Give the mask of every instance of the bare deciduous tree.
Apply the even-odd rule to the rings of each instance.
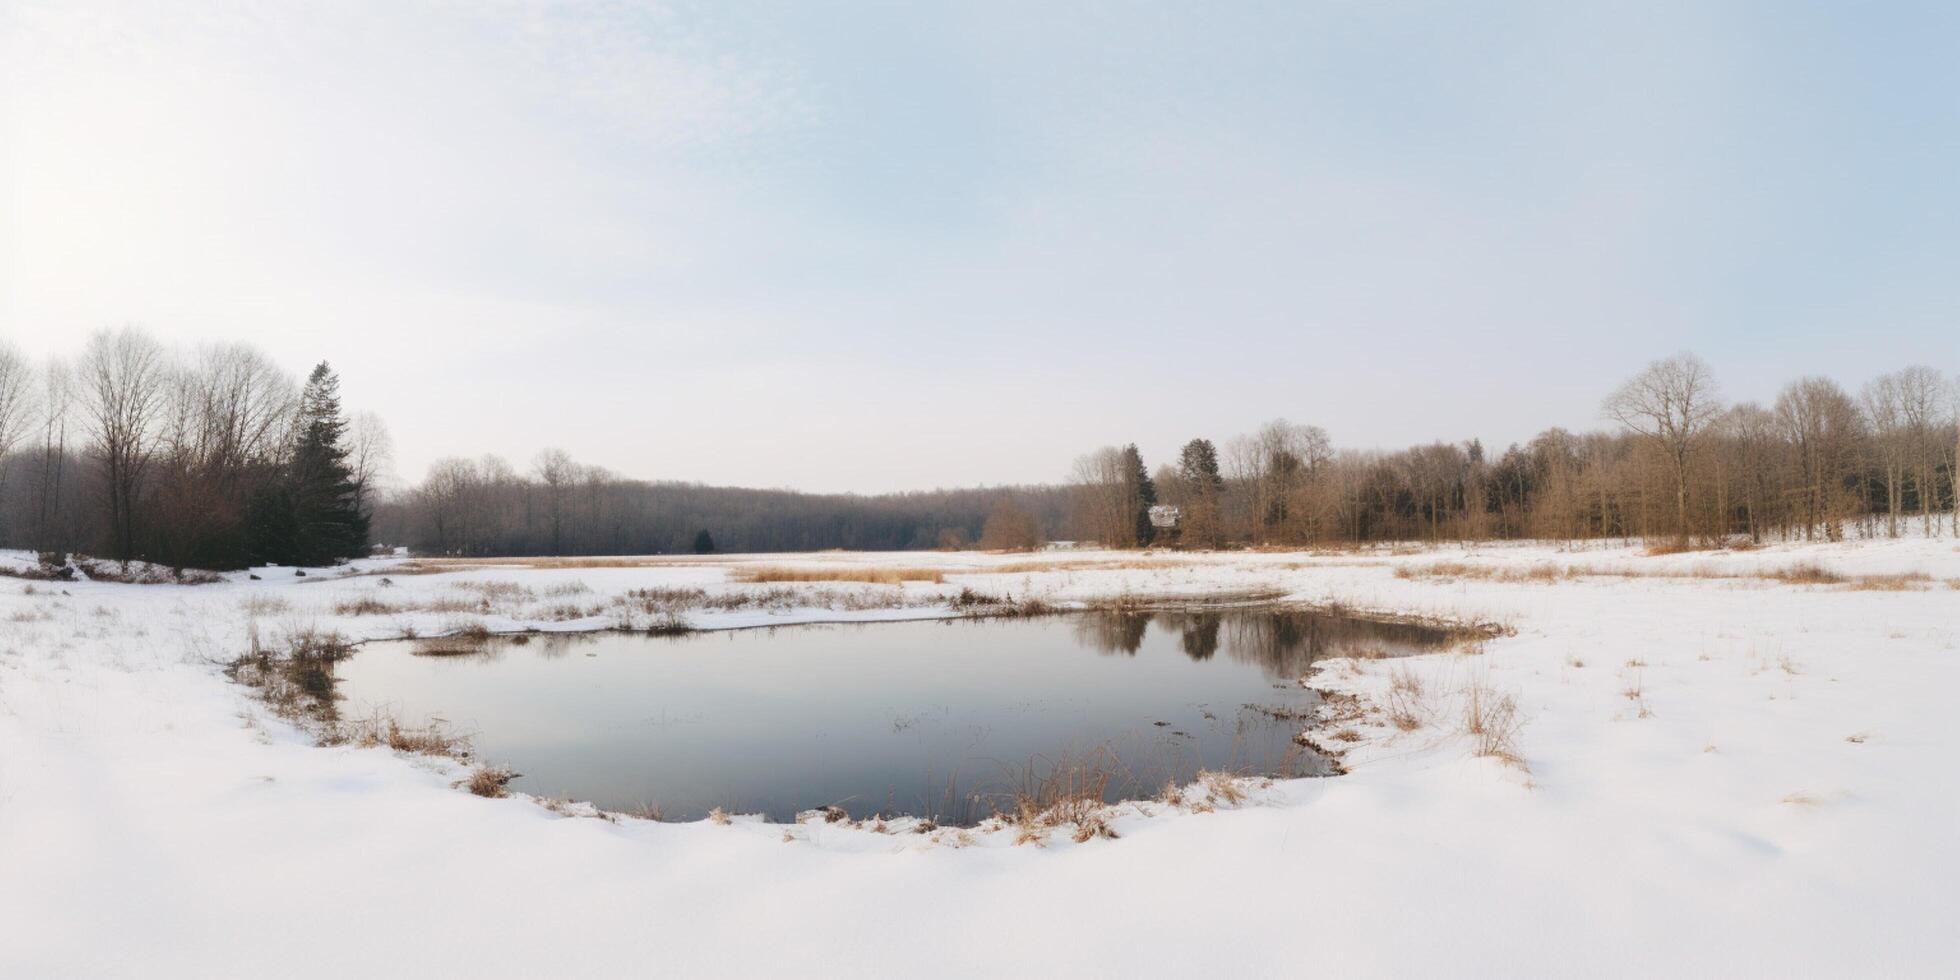
[[[552,448],[541,451],[534,460],[533,470],[544,491],[544,502],[549,523],[553,552],[560,552],[564,546],[564,525],[568,493],[577,474],[577,467],[568,453],[561,449]]]
[[[1720,397],[1710,370],[1699,358],[1686,352],[1655,362],[1616,391],[1604,403],[1604,414],[1652,443],[1670,463],[1674,480],[1677,534],[1685,538],[1690,530],[1688,513],[1689,471],[1691,460],[1721,410]]]
[[[1107,546],[1126,547],[1135,542],[1134,516],[1128,502],[1126,461],[1122,448],[1107,446],[1078,458],[1075,463],[1072,481],[1077,498],[1078,532]]]
[[[32,367],[16,347],[0,340],[0,460],[9,455],[29,424],[30,401],[34,383]]]
[[[348,462],[354,488],[355,506],[364,514],[371,514],[385,479],[389,477],[394,462],[392,437],[380,416],[372,412],[359,412],[353,418],[350,428]]]
[[[132,327],[100,331],[88,340],[79,368],[84,403],[91,427],[92,447],[104,467],[105,497],[112,554],[121,559],[137,555],[137,510],[154,446],[155,426],[167,379],[164,349],[153,339]]]
[[[1801,474],[1804,505],[1803,534],[1807,540],[1819,529],[1832,540],[1842,537],[1841,517],[1850,509],[1842,479],[1852,463],[1863,426],[1856,404],[1836,383],[1825,377],[1811,376],[1789,384],[1778,397],[1775,411],[1794,450]]]

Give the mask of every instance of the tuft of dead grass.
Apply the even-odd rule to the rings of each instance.
[[[1513,694],[1496,692],[1483,678],[1472,678],[1463,691],[1463,731],[1473,738],[1473,752],[1476,756],[1494,758],[1505,764],[1528,772],[1529,768],[1514,741],[1523,725]]]
[[[1422,716],[1426,713],[1423,703],[1425,685],[1420,675],[1408,667],[1396,667],[1390,671],[1390,683],[1384,699],[1384,707],[1389,723],[1398,730],[1405,732],[1414,731],[1423,725]]]
[[[334,608],[335,614],[349,616],[374,615],[392,615],[403,611],[401,606],[381,600],[372,596],[364,595],[338,601]]]
[[[445,624],[442,634],[444,638],[480,644],[493,636],[492,631],[480,621],[465,621]]]
[[[1761,577],[1790,584],[1809,585],[1833,585],[1845,583],[1846,577],[1814,562],[1801,562],[1779,569],[1774,569],[1761,573]]]
[[[1030,617],[1046,615],[1059,611],[1054,606],[1039,597],[1028,595],[1018,599],[1006,594],[995,594],[978,591],[964,586],[961,591],[950,600],[950,605],[956,610],[977,615]]]
[[[331,722],[335,716],[332,665],[352,654],[352,645],[340,634],[311,627],[293,627],[269,641],[261,637],[256,619],[248,625],[248,651],[227,666],[227,673],[235,681],[253,689],[282,718]]]
[[[1621,692],[1623,697],[1632,702],[1636,709],[1637,718],[1645,719],[1653,716],[1652,710],[1644,699],[1644,684],[1637,666],[1634,675],[1628,680],[1627,685]],[[1637,665],[1645,667],[1637,661],[1629,661],[1629,666]]]
[[[1065,755],[1052,762],[1042,757],[1031,758],[1018,772],[1018,788],[1007,796],[1011,806],[1005,810],[996,805],[993,818],[1015,828],[1014,844],[1045,844],[1049,830],[1070,827],[1071,838],[1077,842],[1119,836],[1109,824],[1111,810],[1104,800],[1111,782],[1123,771],[1119,760],[1106,747],[1078,755]]]
[[[518,582],[507,580],[485,580],[479,581],[457,583],[455,587],[460,590],[474,593],[487,602],[521,602],[533,600],[537,595],[532,589]]]
[[[1201,770],[1197,775],[1198,785],[1203,789],[1206,801],[1215,806],[1237,806],[1243,804],[1248,798],[1239,776],[1232,772],[1220,770]]]
[[[399,752],[465,760],[471,756],[471,734],[454,730],[440,718],[432,718],[423,726],[404,725],[396,715],[385,709],[378,709],[365,718],[337,721],[327,727],[320,736],[322,745],[351,745],[364,748],[385,747]]]
[[[466,784],[469,791],[475,795],[487,798],[501,798],[507,796],[506,787],[509,781],[516,776],[514,772],[506,767],[496,766],[480,766],[473,770]]]

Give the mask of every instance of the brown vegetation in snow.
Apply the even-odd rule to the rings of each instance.
[[[735,581],[758,583],[853,582],[868,584],[899,585],[907,582],[944,583],[944,573],[941,569],[922,567],[841,566],[823,567],[759,566],[730,570]]]

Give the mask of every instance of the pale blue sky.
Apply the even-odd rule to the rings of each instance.
[[[0,0],[0,332],[38,354],[72,353],[93,326],[135,322],[171,339],[252,338],[297,370],[323,356],[341,368],[349,401],[387,417],[410,479],[437,455],[500,452],[521,465],[546,444],[636,476],[866,491],[1061,478],[1079,451],[1134,439],[1154,464],[1193,434],[1223,439],[1277,415],[1325,426],[1344,447],[1479,437],[1500,446],[1551,425],[1593,427],[1602,394],[1646,361],[1688,347],[1708,358],[1731,396],[1763,399],[1797,374],[1827,372],[1849,386],[1913,361],[1960,369],[1960,8],[1947,4],[1716,3],[822,4],[227,3],[170,5]]]

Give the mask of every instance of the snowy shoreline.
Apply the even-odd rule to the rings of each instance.
[[[1960,674],[1960,553],[1950,539],[1918,537],[1647,557],[1634,548],[1512,544],[1319,554],[781,555],[614,568],[529,568],[521,562],[389,577],[394,560],[358,563],[362,576],[294,578],[289,568],[188,586],[0,580],[0,868],[0,971],[12,975],[559,971],[571,967],[730,976],[790,967],[896,975],[926,956],[958,976],[1032,962],[1094,974],[1158,975],[1216,965],[1206,948],[1227,941],[1247,969],[1476,973],[1939,974],[1959,951],[1943,925],[1956,908],[1946,885],[1960,868],[1960,783],[1950,763],[1960,741],[1944,704]],[[1348,776],[1276,782],[1242,805],[1209,812],[1132,804],[1112,822],[1122,839],[1016,845],[1004,835],[885,835],[843,825],[573,820],[523,800],[484,800],[455,789],[457,766],[374,749],[320,748],[221,674],[251,629],[325,628],[358,641],[462,629],[569,631],[624,625],[595,610],[636,589],[700,590],[712,599],[765,587],[732,582],[729,568],[758,562],[806,567],[934,566],[946,580],[897,586],[815,582],[792,593],[908,605],[840,610],[817,605],[691,610],[688,625],[704,629],[947,617],[962,587],[1064,604],[1125,593],[1157,597],[1277,589],[1287,601],[1512,626],[1478,653],[1330,664],[1313,683],[1378,706],[1347,747]],[[1455,697],[1474,683],[1517,700],[1519,765],[1474,754]],[[1381,714],[1398,674],[1426,692],[1405,732]],[[1800,564],[1825,566],[1842,580],[1803,585],[1764,577]],[[349,929],[359,941],[294,955],[323,925]],[[1183,903],[1210,892],[1244,898],[1208,915]],[[954,906],[885,901],[904,894],[961,895]]]

